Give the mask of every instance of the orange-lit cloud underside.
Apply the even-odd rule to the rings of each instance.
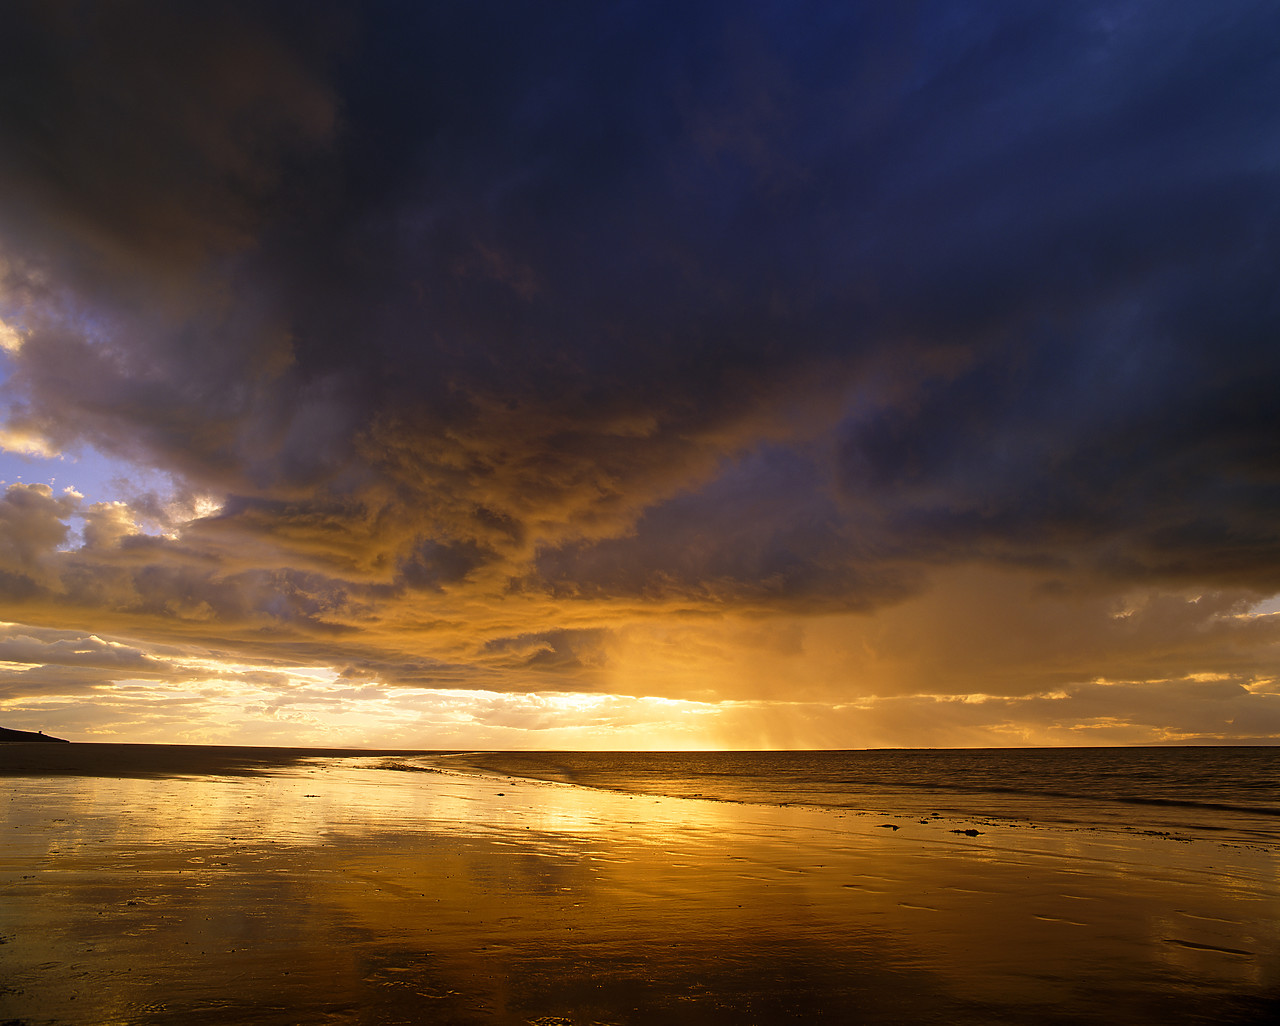
[[[968,569],[941,572],[918,595],[874,613],[738,610],[691,602],[576,600],[494,591],[469,583],[427,593],[406,590],[354,608],[329,604],[326,617],[297,615],[288,572],[236,571],[172,598],[122,589],[159,563],[118,557],[135,537],[148,546],[183,546],[191,560],[198,523],[168,540],[123,534],[99,550],[88,544],[44,557],[49,598],[25,604],[26,624],[0,627],[0,706],[9,722],[85,738],[424,747],[659,748],[1106,744],[1263,738],[1278,729],[1280,686],[1272,673],[1280,644],[1280,613],[1251,613],[1247,596],[1051,590],[1027,573]],[[106,577],[123,591],[110,602],[69,604],[57,574],[70,578]],[[198,596],[252,588],[237,619]],[[262,594],[281,604],[262,611],[249,604]],[[99,635],[66,624],[98,623]]]

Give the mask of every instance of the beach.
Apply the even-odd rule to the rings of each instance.
[[[542,1026],[660,1023],[1070,1023],[1269,1022],[1280,1008],[1280,882],[1271,850],[1150,835],[1058,830],[798,807],[621,793],[558,783],[450,770],[449,758],[414,754],[160,749],[165,746],[54,745],[0,747],[0,1023],[526,1023]]]

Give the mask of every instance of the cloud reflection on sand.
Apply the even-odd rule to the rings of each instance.
[[[956,1022],[1027,1021],[1049,1011],[1075,1020],[1120,1015],[1130,1022],[1160,1022],[1195,1008],[1225,1020],[1247,1015],[1280,984],[1275,868],[1259,854],[1215,849],[1210,869],[1200,847],[1147,838],[1109,839],[993,828],[973,839],[923,827],[881,830],[873,817],[603,793],[564,785],[378,769],[374,758],[301,762],[270,776],[165,778],[9,777],[0,852],[9,990],[0,994],[0,1015],[78,1023],[367,1021],[530,1022],[553,1015],[572,1023],[803,1021],[909,1022],[943,1015]]]

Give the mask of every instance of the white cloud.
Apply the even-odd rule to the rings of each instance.
[[[0,350],[13,354],[20,351],[25,340],[23,335],[13,326],[0,319]]]
[[[4,426],[0,426],[0,449],[22,455],[39,457],[48,459],[57,458],[60,454],[54,444],[37,432],[27,429]]]

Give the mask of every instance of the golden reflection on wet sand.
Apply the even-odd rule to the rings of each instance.
[[[31,1023],[509,1023],[1044,1022],[1271,1021],[1280,987],[1280,888],[1271,854],[1209,844],[985,826],[978,838],[950,833],[956,824],[855,816],[821,811],[621,795],[553,784],[381,769],[377,758],[300,761],[270,774],[175,777],[7,776],[0,814],[0,1019]]]

